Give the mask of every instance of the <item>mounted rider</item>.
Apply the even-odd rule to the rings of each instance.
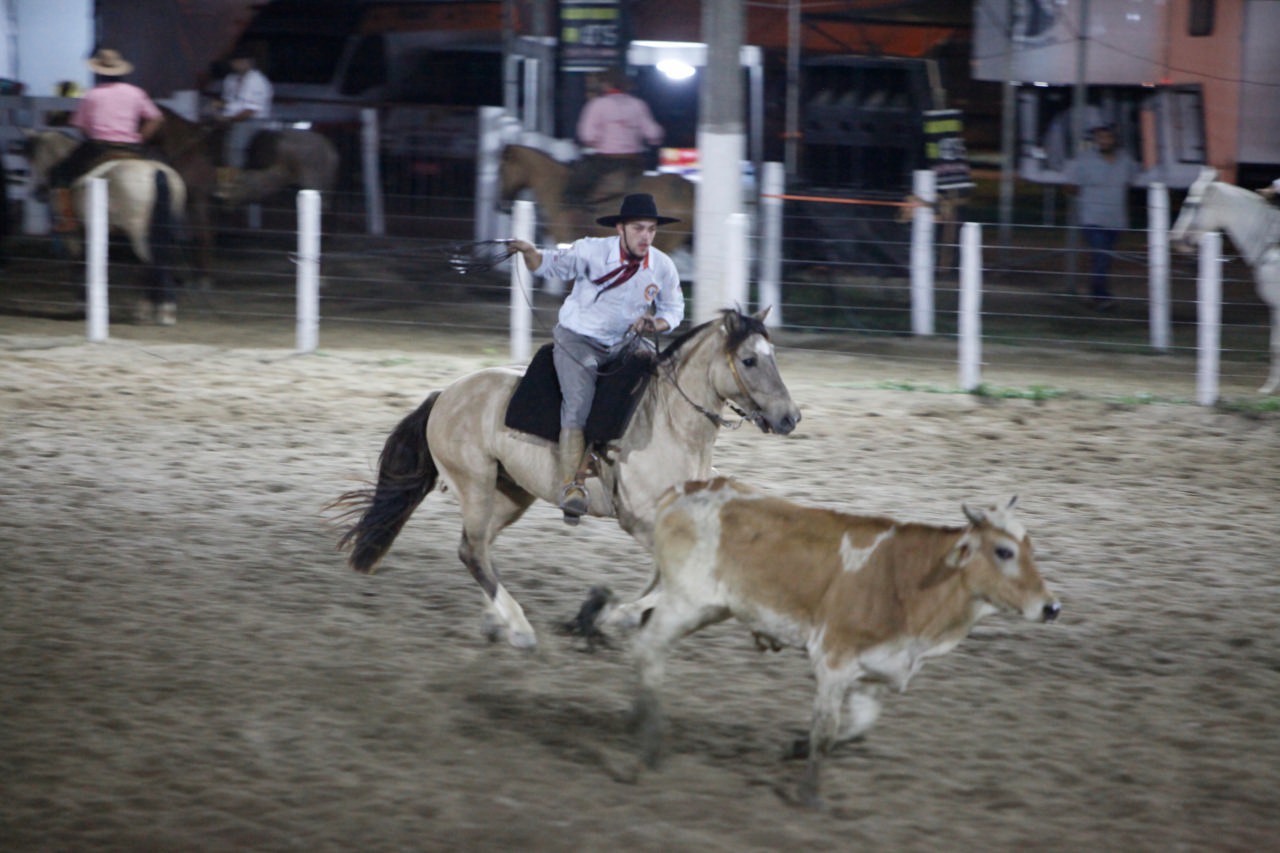
[[[142,146],[163,124],[163,114],[144,89],[118,79],[131,73],[134,67],[115,50],[101,47],[86,62],[96,76],[96,84],[83,97],[67,123],[84,133],[85,138],[66,158],[51,169],[49,177],[56,230],[66,232],[77,228],[77,219],[71,199],[70,186],[79,177],[104,160],[129,157],[146,158]]]
[[[220,184],[225,185],[232,181],[238,171],[246,167],[246,153],[252,138],[260,130],[274,126],[270,121],[274,89],[266,75],[256,67],[256,59],[248,48],[241,46],[232,52],[229,60],[231,71],[223,79],[220,98],[214,103],[214,120],[225,135],[222,152],[224,170],[220,170]]]
[[[651,245],[659,226],[681,221],[660,215],[651,194],[630,194],[623,199],[618,215],[598,217],[597,224],[616,228],[616,236],[579,239],[566,248],[542,252],[526,241],[514,240],[509,244],[510,253],[521,253],[529,269],[544,277],[574,280],[572,290],[560,308],[557,325],[553,328],[553,359],[562,396],[559,442],[559,470],[562,487],[559,502],[566,524],[576,525],[589,508],[584,466],[586,452],[584,430],[595,395],[598,369],[644,339],[638,335],[670,331],[684,318],[684,299],[677,270],[671,258]]]
[[[621,68],[613,68],[604,73],[604,91],[589,99],[579,115],[576,132],[579,141],[592,151],[572,165],[564,191],[565,203],[585,204],[597,201],[592,192],[606,176],[620,172],[623,190],[644,172],[646,146],[657,146],[663,141],[664,128],[657,123],[645,101],[626,91],[627,77]]]

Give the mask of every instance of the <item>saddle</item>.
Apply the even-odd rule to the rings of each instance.
[[[637,348],[601,367],[592,407],[584,432],[588,447],[604,445],[622,436],[649,381],[655,374],[657,354],[648,348]],[[537,351],[508,403],[504,423],[506,427],[543,438],[552,442],[559,441],[561,394],[552,358],[553,344],[548,342]]]

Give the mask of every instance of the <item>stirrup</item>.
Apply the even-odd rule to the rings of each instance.
[[[562,489],[559,498],[558,506],[563,511],[565,523],[571,526],[575,526],[580,523],[580,518],[588,512],[589,506],[589,495],[585,485],[575,482],[567,483]]]

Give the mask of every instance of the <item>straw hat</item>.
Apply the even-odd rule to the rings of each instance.
[[[87,60],[88,67],[98,75],[113,77],[128,75],[133,69],[133,65],[124,59],[117,50],[101,48]]]

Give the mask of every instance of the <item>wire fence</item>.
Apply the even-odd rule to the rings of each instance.
[[[1174,254],[1170,271],[1172,337],[1166,353],[1151,348],[1145,231],[1123,232],[1113,257],[1109,279],[1112,301],[1101,308],[1089,297],[1089,251],[1071,227],[1016,224],[1004,230],[989,223],[983,227],[981,313],[984,375],[998,381],[1004,371],[1024,381],[1036,365],[1083,355],[1099,371],[1123,362],[1151,389],[1195,388],[1197,258]],[[934,336],[912,335],[909,269],[911,225],[881,211],[826,210],[789,203],[784,207],[779,343],[796,352],[833,351],[880,359],[893,381],[954,382],[960,316],[959,241],[955,227],[939,224],[934,255]],[[449,260],[451,249],[473,238],[474,195],[387,194],[386,236],[367,236],[360,192],[345,189],[325,199],[320,267],[320,341],[323,346],[357,330],[371,337],[429,339],[435,334],[471,334],[503,347],[509,328],[510,273],[500,269],[461,274]],[[263,204],[256,223],[244,210],[219,210],[213,286],[181,290],[178,325],[165,334],[181,343],[185,322],[233,323],[241,334],[261,327],[264,346],[282,345],[297,316],[297,212],[294,197],[284,194]],[[5,242],[0,314],[75,322],[84,317],[84,266],[69,259],[59,236],[12,234]],[[1267,374],[1270,314],[1257,295],[1248,267],[1227,248],[1222,265],[1221,375],[1224,389],[1255,389]],[[147,277],[124,243],[113,238],[110,249],[111,323],[130,324],[133,304],[145,296]],[[533,337],[548,339],[561,298],[540,279],[520,281],[533,312]],[[753,284],[749,297],[756,309],[759,296]],[[759,239],[754,239],[751,254],[760,257]]]

